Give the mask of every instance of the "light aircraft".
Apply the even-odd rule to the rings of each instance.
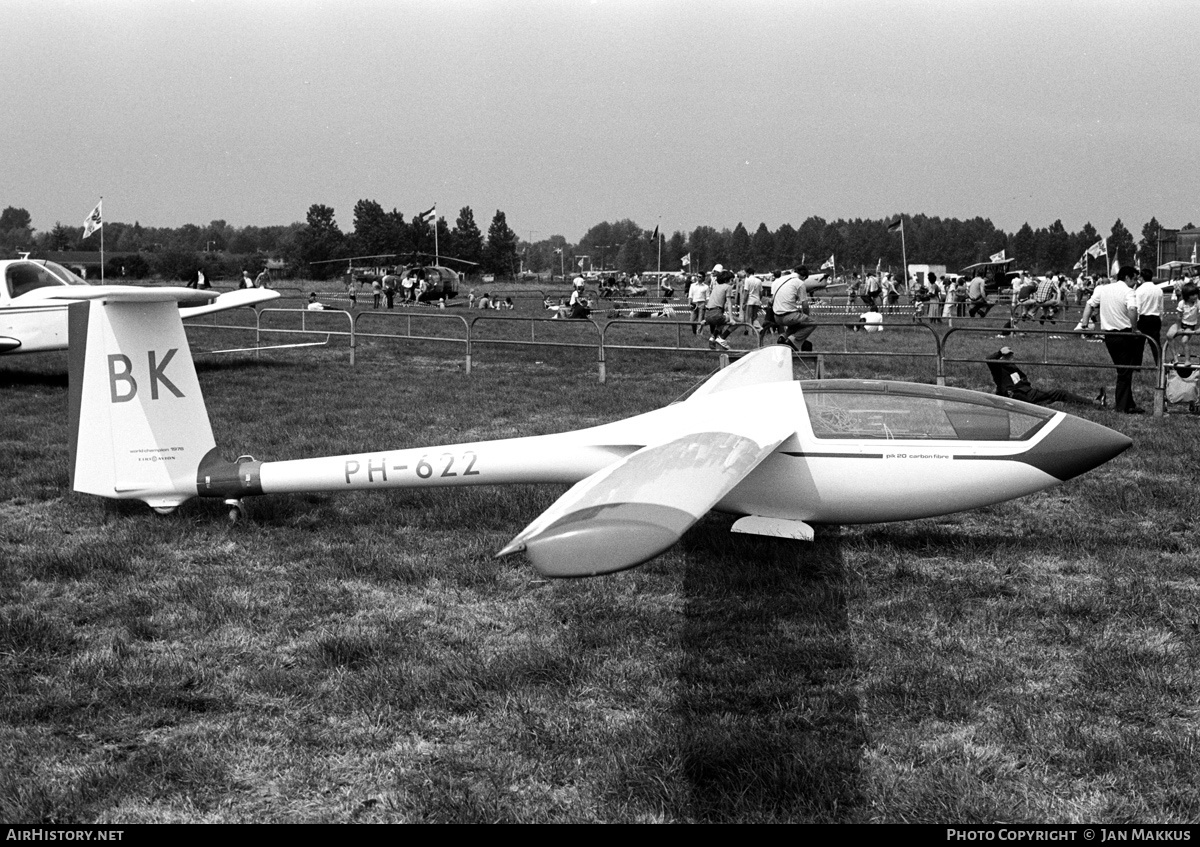
[[[19,259],[0,262],[0,355],[44,352],[67,349],[68,341],[67,303],[84,295],[129,290],[146,290],[136,286],[112,285],[100,286],[92,285],[65,267],[47,260]],[[180,307],[180,316],[187,317],[264,302],[278,297],[279,293],[268,289],[243,289],[224,293],[218,296],[214,293],[196,299],[197,305]]]
[[[498,553],[525,552],[539,573],[555,577],[589,576],[631,568],[665,551],[711,509],[738,515],[735,532],[811,540],[814,524],[874,523],[935,516],[993,504],[1056,485],[1098,466],[1132,446],[1128,436],[1063,412],[962,389],[870,380],[793,381],[791,352],[775,345],[748,353],[672,405],[621,421],[559,434],[273,462],[244,457],[228,462],[218,452],[174,298],[196,295],[189,290],[145,289],[136,292],[95,295],[70,307],[71,475],[74,490],[110,498],[137,499],[166,514],[194,496],[222,498],[238,515],[244,497],[263,494],[516,483],[565,483],[573,486]]]

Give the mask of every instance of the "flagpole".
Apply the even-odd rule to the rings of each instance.
[[[435,203],[433,220],[435,239],[435,265],[440,264],[438,241],[437,223],[436,202]]]
[[[105,253],[104,242],[104,232],[103,221],[104,215],[103,210],[101,211],[101,224],[100,228],[101,236],[101,284],[105,284],[105,266],[104,257]],[[102,203],[103,198],[101,194],[100,199],[100,205],[102,209]]]
[[[906,252],[906,241],[902,215],[900,229],[902,237],[902,270],[905,292],[909,294],[909,287]]]

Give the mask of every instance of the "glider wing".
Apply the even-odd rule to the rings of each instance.
[[[783,392],[771,415],[716,414],[712,426],[643,448],[577,483],[508,544],[498,555],[525,551],[535,568],[543,575],[557,577],[581,577],[613,572],[639,565],[671,546],[795,431],[795,403],[803,403],[798,392]]]

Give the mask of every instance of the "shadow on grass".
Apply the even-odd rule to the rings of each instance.
[[[688,557],[692,559],[684,583],[685,611],[677,701],[666,736],[675,748],[690,792],[685,818],[704,821],[844,821],[858,803],[858,757],[864,741],[853,684],[854,662],[848,619],[848,589],[843,568],[840,537],[836,531],[823,533],[813,545],[728,533],[728,520],[707,520],[683,540]]]
[[[65,389],[69,383],[64,363],[61,369],[32,370],[14,369],[7,367],[0,368],[0,389],[11,388],[26,386]]]

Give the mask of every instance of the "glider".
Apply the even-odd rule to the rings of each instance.
[[[935,516],[988,505],[1048,488],[1102,464],[1132,446],[1128,436],[1060,411],[962,389],[870,380],[793,381],[791,352],[777,345],[750,352],[672,405],[621,421],[560,434],[272,462],[243,457],[228,462],[218,453],[172,289],[142,289],[137,293],[98,293],[70,307],[71,479],[75,491],[121,499],[140,499],[164,514],[194,496],[223,498],[236,519],[246,496],[282,493],[517,483],[565,483],[573,486],[498,553],[524,552],[541,574],[556,577],[590,576],[630,568],[665,551],[711,509],[739,515],[732,531],[811,540],[814,524],[872,523]]]
[[[93,286],[62,265],[45,260],[19,259],[0,261],[0,355],[44,352],[67,349],[67,306],[69,302],[91,296],[98,292],[139,292],[153,289],[137,286],[113,285]],[[220,294],[208,290],[172,289],[180,294],[176,297],[181,317],[190,317],[233,308],[261,303],[277,298],[279,293],[266,289],[242,289]]]

